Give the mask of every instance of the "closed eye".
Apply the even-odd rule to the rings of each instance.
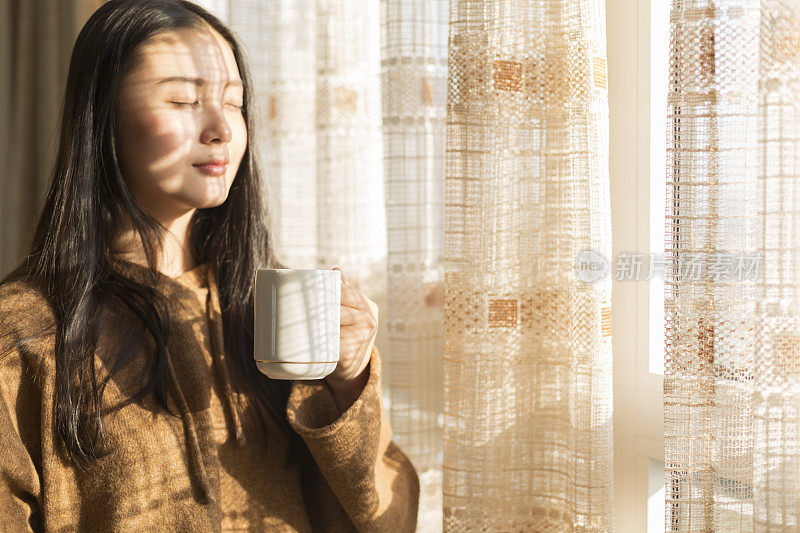
[[[197,103],[199,102],[176,102],[178,101],[172,102],[172,103],[180,107],[184,107],[189,106],[194,107],[199,104]]]

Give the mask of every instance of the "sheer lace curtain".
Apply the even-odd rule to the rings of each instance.
[[[444,125],[447,48],[447,3],[443,1],[276,0],[271,2],[231,0],[208,3],[207,7],[227,21],[245,44],[256,84],[259,121],[264,136],[259,143],[262,160],[266,161],[269,201],[278,234],[279,252],[287,264],[299,268],[341,267],[381,309],[379,334],[376,342],[384,359],[384,398],[396,441],[413,461],[421,477],[420,530],[441,531],[441,369],[442,365]]]
[[[4,168],[0,183],[0,277],[9,272],[26,252],[43,202],[56,152],[56,122],[59,115],[72,45],[81,27],[103,0],[0,0],[0,121],[0,157]]]
[[[608,119],[604,1],[456,0],[451,2],[447,115],[444,371],[444,529],[451,531],[613,531],[613,477],[610,301],[610,276],[580,280],[574,266],[581,251],[592,257],[610,256],[611,247],[608,160]]]
[[[388,242],[387,300],[390,415],[396,438],[420,472],[422,489],[419,524],[422,531],[441,531],[442,423],[442,358],[444,283],[444,181],[445,113],[447,73],[448,5],[447,0],[381,0],[384,167]]]
[[[667,325],[667,357],[664,383],[667,531],[796,531],[800,526],[800,270],[800,6],[795,2],[775,0],[676,0],[672,2],[667,205],[667,255],[665,307]]]
[[[265,135],[261,153],[268,161],[269,193],[286,263],[319,269],[341,264],[382,308],[382,336],[376,341],[385,357],[385,398],[396,440],[412,460],[423,478],[419,530],[607,530],[613,527],[611,409],[610,279],[582,282],[573,272],[576,255],[586,249],[609,256],[608,135],[604,7],[602,2],[537,1],[387,0],[366,3],[353,0],[251,1],[209,2],[244,40],[254,70]]]

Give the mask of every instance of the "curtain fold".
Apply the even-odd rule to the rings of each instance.
[[[614,529],[611,362],[611,277],[579,278],[575,261],[586,254],[601,261],[611,255],[611,239],[608,163],[608,113],[606,77],[605,7],[602,1],[535,0],[483,2],[476,0],[451,0],[450,15],[445,204],[444,403],[444,527],[446,531],[606,531]]]
[[[276,254],[283,263],[293,268],[329,268],[339,265],[351,281],[383,310],[386,306],[386,225],[384,201],[380,93],[380,25],[377,1],[363,9],[353,0],[310,0],[262,2],[258,0],[216,0],[207,4],[237,35],[245,48],[254,84],[254,111],[259,129],[255,139],[258,161],[263,162],[264,194],[275,232]],[[380,326],[375,343],[386,353],[387,329]]]
[[[793,531],[800,527],[800,274],[800,158],[800,6],[795,2],[771,0],[672,1],[668,138],[666,266],[665,273],[666,360],[664,382],[666,492],[666,530],[671,531]]]
[[[255,82],[256,111],[262,131],[257,148],[265,166],[266,196],[277,233],[278,254],[286,264],[296,268],[330,268],[339,264],[355,284],[381,306],[386,289],[386,226],[384,201],[380,82],[380,28],[378,2],[363,4],[350,0],[287,1],[227,0],[226,4],[217,6],[245,46]]]
[[[421,479],[419,531],[441,530],[441,377],[443,266],[444,111],[447,62],[447,0],[385,0],[365,4],[349,0],[278,0],[266,3],[250,0],[227,0],[226,4],[207,5],[227,21],[245,45],[256,83],[256,112],[265,134],[258,144],[258,153],[266,162],[267,199],[277,234],[278,254],[286,264],[296,268],[326,268],[338,264],[381,309],[377,342],[384,357],[384,401],[396,441],[416,466]]]
[[[102,2],[97,0],[0,0],[0,118],[0,155],[5,167],[0,198],[3,220],[0,230],[0,277],[9,272],[26,253],[47,190],[56,153],[56,128],[60,113],[70,54],[77,34],[89,16]]]
[[[448,0],[381,0],[384,167],[388,257],[387,286],[387,306],[383,314],[389,337],[386,371],[390,416],[396,440],[415,465],[421,477],[420,525],[441,531],[442,388],[444,157],[447,68]]]
[[[265,196],[272,218],[276,252],[284,263],[300,268],[316,268],[318,264],[317,120],[317,17],[316,0],[257,2],[250,0],[231,0],[227,10],[229,24],[245,46],[253,80],[256,121],[259,126],[259,135],[256,141],[267,189]]]

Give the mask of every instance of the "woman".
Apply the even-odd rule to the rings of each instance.
[[[79,35],[71,56],[53,181],[28,255],[0,286],[0,530],[125,530],[212,531],[235,529],[295,531],[414,531],[420,487],[414,467],[394,442],[380,398],[380,358],[374,343],[378,314],[376,306],[345,281],[342,290],[341,351],[338,368],[324,380],[278,381],[258,373],[253,360],[253,274],[258,267],[282,267],[273,254],[267,214],[262,211],[261,181],[253,150],[252,91],[244,57],[233,35],[218,19],[191,3],[178,0],[111,0],[94,13]]]

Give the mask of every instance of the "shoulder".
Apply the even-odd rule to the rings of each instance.
[[[30,353],[40,352],[47,349],[55,332],[55,316],[47,299],[43,287],[29,280],[21,279],[0,284],[0,359],[10,351],[18,350]]]
[[[54,314],[50,303],[46,297],[44,289],[42,285],[26,279],[20,279],[0,284],[0,327],[24,327],[25,323],[20,323],[20,319],[27,318],[34,318],[38,321],[54,320]]]

